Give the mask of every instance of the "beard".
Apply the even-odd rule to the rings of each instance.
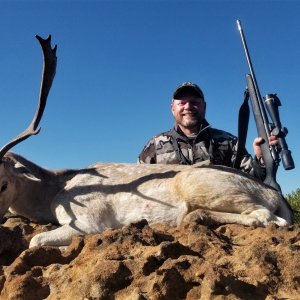
[[[181,117],[177,122],[178,124],[186,128],[191,129],[196,127],[200,127],[200,125],[202,122],[202,118],[199,118],[199,115],[192,114],[188,114],[181,116]]]

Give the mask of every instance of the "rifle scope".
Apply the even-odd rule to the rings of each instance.
[[[271,134],[277,137],[280,149],[280,156],[285,170],[289,170],[294,169],[294,162],[292,157],[291,152],[288,148],[285,138],[286,134],[287,136],[288,131],[286,127],[282,127],[280,120],[279,112],[278,107],[282,105],[281,104],[280,100],[277,96],[276,94],[267,94],[267,95],[263,97],[266,109],[272,121],[272,124],[270,124],[270,130]]]

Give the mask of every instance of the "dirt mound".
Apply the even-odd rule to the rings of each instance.
[[[101,234],[75,237],[70,246],[63,249],[48,247],[36,247],[28,250],[29,240],[35,233],[51,229],[51,225],[43,226],[37,225],[20,218],[9,218],[4,225],[0,227],[0,260],[1,264],[0,283],[0,299],[112,299],[229,299],[300,299],[300,230],[298,225],[282,228],[272,225],[265,228],[257,228],[238,225],[225,225],[217,227],[209,227],[194,223],[184,227],[174,228],[162,225],[149,226],[145,220],[117,230],[109,230]]]

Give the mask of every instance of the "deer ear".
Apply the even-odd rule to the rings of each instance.
[[[42,180],[33,175],[31,171],[22,164],[20,162],[16,162],[14,166],[14,169],[17,175],[23,177],[27,178],[28,179],[34,181],[40,181]]]

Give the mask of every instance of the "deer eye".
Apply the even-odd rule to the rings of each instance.
[[[0,192],[1,193],[5,191],[6,190],[8,186],[8,182],[4,182],[1,187]]]

